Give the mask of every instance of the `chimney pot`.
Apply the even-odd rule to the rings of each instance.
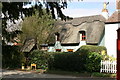
[[[120,9],[120,0],[116,0],[116,9]]]

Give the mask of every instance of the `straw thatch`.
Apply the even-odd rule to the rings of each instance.
[[[58,31],[60,34],[60,39],[61,43],[78,43],[80,42],[80,38],[79,31],[85,31],[86,33],[87,38],[86,42],[89,44],[98,44],[100,40],[104,30],[105,24],[104,26],[105,18],[103,16],[99,15],[94,15],[96,16],[89,16],[77,18],[73,18],[72,20],[66,21],[57,21],[56,24],[55,24],[58,29]]]
[[[36,43],[35,39],[27,39],[24,44],[22,48],[21,47],[21,52],[30,52],[32,50]]]

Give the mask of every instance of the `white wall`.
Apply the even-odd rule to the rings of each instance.
[[[116,43],[117,38],[117,34],[118,24],[106,24],[105,27],[105,46],[107,49],[107,54],[110,56],[112,56],[116,58],[117,50],[117,41]]]
[[[86,45],[86,41],[80,41],[79,45],[77,46],[62,46],[65,52],[65,49],[67,52],[67,49],[73,49],[73,52],[77,51],[81,46]]]
[[[81,46],[86,45],[86,41],[81,41],[78,46],[61,46],[62,52],[67,52],[67,49],[73,49],[73,52],[77,51]],[[56,49],[55,46],[49,46],[48,48],[48,52],[56,52],[55,49]]]

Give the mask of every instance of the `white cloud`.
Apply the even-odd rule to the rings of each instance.
[[[93,15],[97,15],[101,14],[101,11],[98,9],[65,9],[63,10],[62,10],[65,15],[67,16],[74,17],[72,18],[76,17],[89,16]]]

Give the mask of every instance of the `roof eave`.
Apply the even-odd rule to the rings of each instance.
[[[105,22],[105,24],[115,24],[120,23],[120,21],[116,22]]]

